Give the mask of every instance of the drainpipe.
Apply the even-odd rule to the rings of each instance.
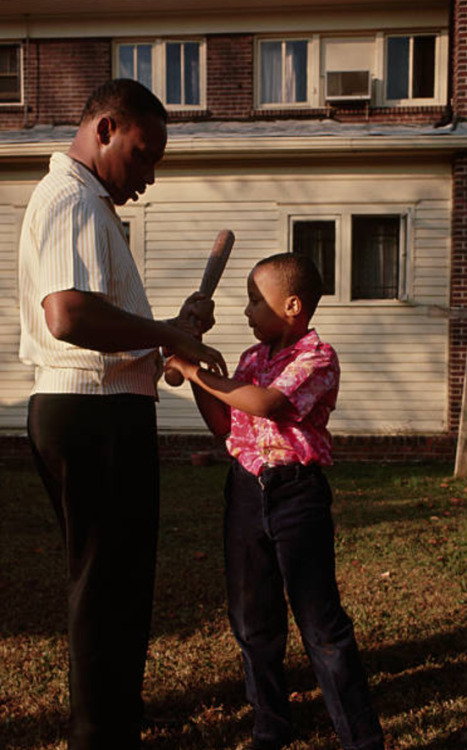
[[[456,42],[455,23],[456,0],[450,0],[449,9],[449,44],[448,67],[448,88],[447,93],[448,103],[445,108],[445,112],[439,121],[433,127],[442,127],[452,123],[454,131],[457,125],[458,117],[454,109],[454,104],[453,100],[454,94],[453,80],[454,74],[454,55]]]
[[[27,128],[29,97],[29,38],[30,40],[29,31],[29,27],[28,14],[25,17],[25,27],[24,50],[24,103],[23,124],[23,128]]]

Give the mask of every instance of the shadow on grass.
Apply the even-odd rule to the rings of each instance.
[[[19,717],[15,716],[9,718],[0,725],[0,746],[5,750],[22,748],[27,749],[58,743],[66,739],[68,722],[66,713],[57,711],[52,711],[32,716]]]
[[[467,632],[459,628],[448,633],[370,651],[362,651],[362,657],[370,677],[373,675],[377,683],[372,686],[372,697],[383,722],[398,716],[409,716],[430,705],[436,695],[437,702],[453,703],[464,695],[465,665],[454,661],[462,655]],[[204,742],[206,748],[222,748],[225,743],[240,742],[251,732],[252,720],[250,711],[239,720],[227,716],[211,728],[201,721],[197,724],[187,718],[202,713],[205,707],[225,707],[232,715],[245,704],[243,682],[226,682],[221,683],[174,696],[170,703],[159,704],[155,699],[148,704],[149,715],[166,715],[174,724],[156,735],[158,741],[150,739],[145,747],[172,748],[202,747]],[[287,668],[287,679],[290,692],[294,697],[291,704],[296,739],[305,741],[318,731],[324,737],[328,736],[329,742],[326,747],[335,747],[330,720],[320,692],[315,692],[312,699],[308,696],[318,685],[304,653],[298,665]],[[437,731],[444,737],[429,744],[416,744],[417,748],[423,747],[427,750],[461,750],[466,745],[456,744],[462,736],[461,730],[450,734],[442,722],[444,717],[431,716],[429,729]]]
[[[372,689],[375,704],[383,720],[417,711],[430,703],[435,695],[438,701],[448,703],[463,695],[465,672],[462,664],[454,661],[462,654],[466,636],[465,629],[459,628],[433,637],[362,652],[362,657],[370,676],[374,675],[378,682]],[[227,680],[195,690],[177,691],[160,703],[156,696],[147,702],[148,726],[155,725],[144,743],[144,748],[163,750],[198,748],[222,748],[245,739],[251,731],[252,719],[250,712],[243,712],[239,719],[235,714],[245,705],[243,682],[239,680]],[[52,712],[36,717],[11,717],[0,732],[1,747],[29,748],[60,741],[66,734],[66,717],[61,712]],[[328,737],[327,748],[335,747],[330,721],[320,693],[315,693],[314,698],[291,702],[296,738],[305,741],[318,731],[324,737]],[[304,653],[299,659],[301,665],[289,667],[287,671],[289,690],[297,695],[309,693],[316,688],[316,681]],[[426,750],[460,750],[464,747],[462,731],[457,731],[429,744],[415,745]],[[431,717],[431,729],[439,729],[440,735],[446,729],[436,717]]]

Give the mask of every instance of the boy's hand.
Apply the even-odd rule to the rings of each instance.
[[[202,363],[204,363],[208,371],[218,375],[227,375],[227,366],[223,357],[219,351],[196,340],[197,339],[193,339],[173,348],[177,350],[165,361],[165,370],[176,369],[187,379],[194,375]]]
[[[201,366],[197,363],[194,363],[175,355],[171,355],[165,362],[165,369],[174,369],[181,373],[185,379],[192,380]],[[212,361],[207,363],[207,370],[220,376],[227,376],[227,369],[225,363],[216,362]]]
[[[175,370],[179,372],[185,379],[190,379],[190,373],[192,376],[199,366],[198,364],[190,362],[179,357],[174,354],[166,359],[165,364],[165,370]]]

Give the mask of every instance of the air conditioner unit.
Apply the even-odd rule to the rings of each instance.
[[[371,100],[371,73],[367,70],[349,70],[345,71],[326,71],[326,84],[325,97],[326,101]]]

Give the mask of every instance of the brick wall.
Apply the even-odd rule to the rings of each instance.
[[[452,307],[467,307],[467,152],[456,155],[453,165],[453,210],[452,223],[453,227],[452,242],[452,256],[451,299],[450,303]],[[450,400],[450,430],[456,430],[458,426],[461,407],[467,347],[467,320],[452,318],[450,322],[450,373],[449,378]]]
[[[99,85],[111,78],[111,46],[108,40],[91,39],[78,41],[66,40],[42,42],[38,51],[38,86],[40,94],[37,104],[37,122],[51,124],[74,124],[78,122],[84,103],[91,92]]]
[[[437,461],[450,463],[454,461],[456,445],[454,436],[445,435],[421,436],[386,436],[363,435],[359,436],[334,436],[334,458],[336,463],[346,461],[391,462],[430,462]],[[202,435],[159,434],[159,454],[162,462],[190,462],[193,453],[207,453],[215,461],[229,461],[223,441],[208,434]],[[0,435],[0,462],[15,460],[32,460],[29,444],[25,436]]]
[[[249,35],[210,36],[207,41],[207,99],[208,109],[212,117],[226,119],[244,119],[251,116],[253,105],[253,37]]]
[[[76,125],[84,102],[93,88],[111,78],[111,40],[93,39],[35,40],[23,45],[25,72],[24,80],[26,93],[24,105],[0,106],[0,130],[19,129],[40,124],[58,125],[63,124]],[[259,112],[254,110],[254,35],[210,35],[207,40],[207,112],[171,112],[171,121],[198,119],[226,119],[313,118],[327,116],[335,117],[344,122],[395,122],[409,124],[434,124],[440,120],[444,112],[444,107],[388,108],[366,108],[358,105],[332,108],[326,107],[315,110],[277,109]],[[467,110],[466,62],[462,57],[467,51],[463,49],[455,53],[458,75],[457,97],[461,111]],[[465,5],[467,0],[458,0],[459,5]]]
[[[32,41],[27,45],[23,45],[24,65],[25,103],[21,106],[0,107],[0,128],[4,130],[9,129],[19,129],[36,125],[73,125],[78,123],[84,102],[95,87],[111,78],[111,45],[109,40],[89,39],[77,40],[73,39]]]
[[[452,307],[467,307],[467,152],[460,152],[453,157],[453,175],[452,254],[451,298],[450,303]],[[453,75],[452,86],[454,117],[464,119],[467,115],[467,0],[455,0],[453,7],[452,60],[452,71]],[[457,431],[461,408],[467,348],[467,320],[457,320],[453,318],[450,322],[450,351],[449,400],[450,405],[449,426],[450,431]]]
[[[452,85],[453,105],[455,113],[459,117],[467,117],[467,0],[453,0],[453,12],[451,36],[452,54],[452,72],[453,78]]]

